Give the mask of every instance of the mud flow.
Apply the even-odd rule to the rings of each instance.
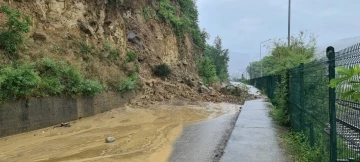
[[[220,103],[216,104],[204,103],[202,104],[182,106],[166,105],[158,105],[152,108],[141,109],[139,108],[120,108],[95,116],[71,122],[71,127],[61,127],[55,128],[51,127],[4,138],[0,138],[0,162],[56,162],[60,161],[83,162],[93,162],[97,161],[106,162],[120,161],[147,162],[159,162],[166,161],[172,150],[172,145],[181,133],[184,126],[194,123],[214,118],[227,113],[233,113],[238,111],[238,106]],[[115,143],[105,143],[105,138],[109,136],[116,137]]]

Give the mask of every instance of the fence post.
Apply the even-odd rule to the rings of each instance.
[[[286,94],[286,107],[288,107],[287,111],[287,115],[288,114],[290,119],[289,120],[290,127],[293,127],[292,118],[292,108],[290,96],[291,95],[290,86],[290,70],[286,70],[285,74],[285,78],[286,77],[284,81],[286,84],[285,88],[287,93]]]
[[[336,127],[336,114],[335,101],[336,99],[335,88],[333,88],[329,87],[329,104],[330,132],[330,162],[336,162],[337,160],[337,146]],[[328,59],[329,82],[330,84],[330,80],[335,78],[335,50],[333,47],[329,46],[326,50],[326,54]]]
[[[300,112],[300,127],[301,131],[305,131],[305,127],[304,114],[305,108],[304,104],[305,106],[304,99],[305,95],[304,88],[304,63],[301,63],[299,67],[300,73],[299,81],[300,83],[300,107],[301,105]]]
[[[313,123],[310,123],[309,126],[310,132],[309,130],[310,138],[310,146],[313,147],[315,146],[315,142],[314,131]]]

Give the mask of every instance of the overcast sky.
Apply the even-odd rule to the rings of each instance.
[[[260,42],[270,39],[287,38],[287,24],[288,0],[198,0],[199,20],[200,27],[205,29],[210,34],[211,38],[208,42],[212,44],[214,37],[218,35],[222,38],[223,46],[230,50],[230,54],[229,73],[235,73],[239,69],[242,74],[249,62],[259,60],[260,49]],[[318,36],[318,45],[324,48],[332,43],[341,39],[360,36],[360,22],[358,19],[360,15],[360,0],[292,0],[292,11],[291,34],[297,34],[301,31],[306,31],[314,34]],[[264,54],[268,52],[266,48],[263,49]]]

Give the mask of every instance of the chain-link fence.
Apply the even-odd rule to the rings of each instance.
[[[349,99],[342,98],[343,93],[350,88],[346,83],[335,89],[329,88],[329,80],[338,77],[335,73],[335,67],[341,66],[346,67],[354,66],[360,64],[360,44],[335,53],[333,48],[328,48],[328,58],[317,60],[294,68],[287,71],[287,81],[285,82],[287,87],[287,101],[288,113],[290,117],[290,126],[293,131],[301,132],[305,135],[306,140],[313,149],[318,155],[314,161],[324,162],[347,161],[351,162],[355,161],[360,162],[360,102]],[[272,75],[259,78],[251,79],[250,83],[266,93],[272,101],[277,97],[275,92],[276,86],[284,86],[283,84],[279,84],[281,80],[279,75]]]

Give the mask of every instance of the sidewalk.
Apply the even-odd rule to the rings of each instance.
[[[231,136],[225,149],[225,154],[221,157],[220,162],[288,162],[285,152],[285,150],[281,149],[279,145],[279,139],[277,131],[276,126],[269,115],[269,110],[270,110],[267,106],[268,103],[264,102],[262,98],[258,100],[247,101],[243,107]]]

